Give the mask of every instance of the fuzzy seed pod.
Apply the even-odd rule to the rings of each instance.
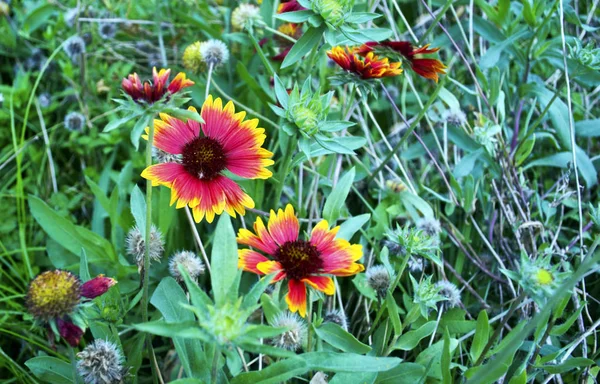
[[[66,129],[72,132],[75,131],[79,132],[82,131],[85,123],[85,116],[78,112],[71,112],[66,115],[64,122]]]
[[[105,22],[103,22],[98,24],[98,32],[101,38],[106,40],[111,39],[115,36],[117,31],[117,27],[115,23]]]
[[[208,65],[212,65],[216,67],[227,62],[229,58],[229,51],[226,45],[220,40],[215,39],[211,39],[207,41],[200,44],[200,52],[202,60]]]
[[[138,267],[143,268],[145,249],[145,239],[137,225],[129,231],[126,239],[127,253],[134,256]],[[151,227],[150,238],[149,254],[151,262],[160,260],[164,251],[164,243],[161,233],[156,226],[152,225]]]
[[[74,35],[67,40],[63,46],[63,49],[72,61],[74,63],[76,63],[81,55],[86,52],[86,44],[84,40],[80,36]]]
[[[445,281],[440,281],[435,284],[438,289],[439,289],[439,293],[444,299],[449,306],[450,307],[454,307],[458,306],[461,302],[461,295],[460,291],[455,284],[444,280]]]
[[[88,345],[85,349],[77,354],[78,361],[76,366],[78,374],[82,377],[85,384],[117,384],[121,383],[127,374],[123,367],[124,358],[120,350],[114,343],[100,339],[96,339],[93,343]]]
[[[231,19],[232,26],[237,30],[242,30],[250,27],[256,22],[261,20],[260,9],[256,6],[252,4],[242,3],[232,12]]]
[[[205,270],[205,266],[201,259],[194,253],[190,251],[181,251],[176,253],[170,258],[169,265],[169,271],[172,277],[181,283],[184,279],[179,270],[179,264],[185,269],[192,280],[196,280]]]
[[[328,311],[324,314],[323,321],[326,322],[334,323],[338,325],[342,328],[347,331],[348,330],[347,319],[346,315],[342,309],[335,309],[337,310]]]
[[[407,263],[407,265],[409,269],[409,271],[415,273],[422,272],[425,266],[425,263],[423,259],[419,257],[410,257]]]
[[[277,316],[277,317],[273,322],[272,326],[277,327],[288,327],[289,330],[271,339],[271,344],[277,347],[293,351],[298,350],[301,346],[303,341],[307,334],[307,330],[306,325],[302,319],[297,314],[289,312],[284,312]]]
[[[441,231],[441,226],[439,221],[433,218],[423,218],[418,220],[416,224],[417,228],[425,233],[430,236],[437,236]]]
[[[369,268],[366,273],[367,281],[370,287],[374,289],[380,299],[385,297],[390,286],[390,276],[385,266],[381,265],[376,265]]]
[[[72,313],[80,302],[81,284],[79,278],[70,272],[61,270],[45,271],[31,281],[26,298],[26,304],[29,312],[37,319],[43,321],[48,321],[52,319],[64,317]]]

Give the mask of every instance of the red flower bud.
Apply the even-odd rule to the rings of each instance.
[[[110,278],[100,275],[88,281],[81,286],[81,296],[92,299],[101,295],[107,292],[109,288],[116,284],[118,282],[114,279]]]
[[[67,343],[73,347],[75,347],[79,344],[80,340],[83,335],[83,330],[74,324],[69,321],[65,321],[61,319],[58,319],[57,322],[59,332],[61,337],[63,337]]]

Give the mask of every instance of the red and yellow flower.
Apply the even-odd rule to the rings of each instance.
[[[176,77],[169,83],[171,69],[161,69],[158,73],[154,66],[153,71],[152,81],[146,81],[142,83],[137,73],[131,74],[122,80],[122,88],[134,101],[141,102],[143,101],[149,104],[151,104],[161,99],[166,94],[174,94],[178,92],[182,89],[194,85],[193,81],[186,78],[186,74],[182,72],[178,73]]]
[[[254,202],[241,188],[237,183],[222,173],[226,170],[239,177],[250,179],[267,179],[273,175],[266,167],[275,163],[271,159],[273,154],[262,147],[266,137],[264,128],[258,128],[258,119],[244,120],[246,112],[236,112],[231,101],[223,107],[221,98],[214,99],[210,95],[203,105],[200,113],[204,123],[189,120],[185,122],[166,114],[160,114],[160,120],[154,120],[155,127],[154,146],[159,149],[168,153],[181,156],[181,161],[153,165],[143,170],[142,177],[152,181],[153,186],[162,185],[171,189],[171,204],[177,203],[176,207],[181,208],[187,205],[191,208],[196,222],[200,222],[205,216],[208,223],[224,211],[234,217],[236,212],[244,216],[245,208],[254,208]],[[197,111],[193,106],[188,110]]]
[[[237,239],[238,243],[250,246],[257,250],[243,249],[238,250],[238,268],[261,275],[276,273],[272,283],[288,279],[288,290],[286,301],[291,312],[297,312],[305,318],[307,301],[306,288],[308,286],[323,292],[328,295],[334,295],[335,286],[331,276],[352,276],[364,270],[364,265],[356,263],[362,256],[362,246],[350,243],[343,239],[335,238],[340,226],[330,229],[327,220],[320,221],[313,229],[309,240],[299,240],[299,220],[295,217],[293,207],[288,204],[284,210],[279,209],[277,213],[272,210],[266,227],[259,216],[254,225],[254,233],[246,229],[240,229]]]
[[[369,52],[364,55],[360,55],[353,49],[335,46],[326,54],[339,65],[343,69],[358,76],[363,79],[369,79],[396,76],[402,74],[401,62],[394,62],[390,63],[388,58],[381,58],[373,52]]]
[[[437,52],[440,48],[429,48],[429,44],[419,48],[415,48],[409,41],[389,41],[380,43],[374,42],[369,42],[364,44],[356,50],[356,53],[362,56],[365,56],[380,49],[390,49],[395,52],[400,54],[403,58],[409,61],[412,69],[419,75],[425,78],[433,80],[437,82],[439,78],[438,74],[445,74],[446,67],[440,60],[425,58],[417,58],[416,55],[431,54]]]
[[[297,0],[290,0],[286,1],[282,1],[280,5],[278,7],[278,13],[284,13],[305,10],[307,9],[302,6],[301,6]]]

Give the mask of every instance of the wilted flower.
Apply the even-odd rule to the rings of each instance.
[[[231,22],[234,29],[241,30],[245,29],[250,28],[257,22],[261,21],[260,9],[256,5],[245,3],[243,3],[233,10],[231,17]]]
[[[283,0],[278,7],[278,13],[282,13],[298,11],[307,9],[299,4],[298,0]]]
[[[182,282],[184,279],[179,270],[180,264],[188,274],[192,280],[196,280],[205,270],[205,266],[201,259],[194,253],[190,251],[181,251],[176,253],[170,258],[169,265],[169,271],[171,275],[178,281]]]
[[[154,145],[158,148],[172,154],[182,155],[181,163],[168,163],[152,165],[142,172],[142,177],[152,181],[153,185],[163,185],[171,189],[171,204],[177,203],[176,207],[181,208],[187,205],[192,209],[195,221],[200,222],[205,216],[209,223],[224,211],[234,217],[236,213],[245,215],[245,208],[254,208],[254,202],[235,181],[224,175],[223,171],[227,170],[240,177],[250,179],[267,179],[273,175],[266,167],[275,163],[270,159],[273,154],[262,147],[266,136],[263,128],[257,128],[258,119],[244,120],[245,112],[236,113],[232,101],[223,108],[221,98],[214,99],[209,95],[204,104],[200,113],[204,121],[202,124],[192,120],[185,122],[166,114],[160,114],[161,120],[155,120],[155,130]],[[195,113],[196,108],[190,107]]]
[[[82,131],[85,123],[85,117],[83,114],[74,111],[67,114],[64,121],[64,124],[67,130],[72,131]]]
[[[307,334],[307,328],[305,323],[297,314],[289,312],[283,312],[276,317],[271,325],[274,327],[286,327],[290,329],[275,337],[270,340],[272,345],[277,347],[294,351],[298,350],[301,346]]]
[[[439,78],[438,74],[445,74],[446,66],[440,61],[436,59],[416,58],[417,55],[436,53],[440,48],[429,48],[429,44],[419,48],[414,48],[410,42],[406,41],[388,41],[379,43],[375,42],[369,42],[362,45],[356,52],[360,55],[365,56],[373,52],[379,55],[389,57],[394,60],[399,59],[398,54],[410,63],[412,70],[422,77],[437,81]]]
[[[366,272],[367,281],[370,287],[376,292],[379,299],[385,298],[386,295],[391,283],[391,278],[389,273],[385,266],[381,265],[376,265],[370,267]]]
[[[457,307],[461,302],[461,294],[459,290],[456,285],[446,280],[436,282],[435,286],[439,289],[439,293],[443,298],[443,300],[447,303],[449,307]]]
[[[82,54],[86,52],[86,44],[84,40],[80,36],[74,35],[69,38],[63,45],[63,49],[69,58],[75,63],[79,58]]]
[[[323,317],[323,321],[326,322],[334,323],[338,325],[342,328],[347,331],[348,329],[347,318],[343,310],[344,309],[334,309],[336,310],[326,311]]]
[[[140,230],[136,225],[129,232],[126,239],[127,250],[128,254],[133,255],[139,268],[143,268],[145,249],[146,251],[145,243],[145,239]],[[164,251],[164,242],[162,236],[162,234],[156,226],[152,224],[151,229],[150,236],[149,257],[151,261],[159,261]]]
[[[93,343],[89,344],[85,349],[77,354],[78,359],[76,364],[77,372],[83,379],[85,384],[120,384],[127,374],[123,366],[124,358],[119,348],[114,343],[100,339],[96,339]]]
[[[107,22],[102,22],[98,24],[98,32],[101,38],[106,40],[107,39],[111,39],[115,36],[117,31],[117,27],[115,23]]]
[[[153,69],[153,78],[152,82],[148,81],[142,83],[137,73],[131,74],[127,78],[122,80],[122,88],[135,102],[143,102],[151,104],[161,99],[166,95],[169,96],[178,92],[187,87],[192,86],[194,82],[186,78],[185,73],[181,72],[169,83],[171,69],[161,69],[158,73],[155,67]]]
[[[388,58],[381,58],[377,56],[372,52],[368,53],[363,57],[355,53],[355,51],[347,47],[335,46],[326,54],[339,65],[343,69],[349,73],[355,75],[364,80],[378,78],[396,76],[402,74],[401,62],[390,63]]]
[[[254,233],[246,229],[239,229],[237,243],[250,246],[272,257],[269,259],[256,251],[248,249],[242,249],[238,251],[239,258],[238,267],[246,271],[262,275],[277,273],[272,283],[288,278],[288,291],[286,301],[291,312],[299,312],[300,316],[305,317],[307,301],[306,294],[306,285],[332,296],[336,290],[333,281],[328,275],[341,276],[352,276],[364,270],[364,266],[355,262],[362,258],[362,246],[357,244],[351,245],[348,241],[335,237],[340,227],[336,227],[330,230],[327,220],[320,221],[313,229],[308,241],[299,239],[299,222],[294,213],[293,207],[289,203],[285,210],[279,209],[277,213],[271,209],[267,230],[261,218],[257,217],[254,227]]]
[[[10,12],[10,6],[7,2],[3,1],[0,1],[0,15],[4,16],[8,16]],[[0,105],[1,107],[1,103]]]
[[[80,317],[78,310],[83,299],[92,299],[106,293],[110,287],[116,284],[115,280],[101,275],[82,284],[79,278],[70,272],[62,270],[44,271],[30,282],[26,299],[26,305],[29,313],[33,316],[35,320],[47,325],[50,330],[57,330],[60,336],[64,338],[70,345],[76,346],[83,334]]]

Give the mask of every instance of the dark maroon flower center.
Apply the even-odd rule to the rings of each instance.
[[[323,263],[319,252],[316,247],[307,241],[299,240],[295,241],[289,241],[283,244],[274,255],[276,260],[281,264],[288,277],[292,279],[299,280],[308,276],[319,272],[322,268]]]
[[[226,166],[226,158],[223,147],[217,140],[207,137],[198,137],[185,145],[182,152],[182,163],[187,172],[202,180],[212,180],[224,170]]]

